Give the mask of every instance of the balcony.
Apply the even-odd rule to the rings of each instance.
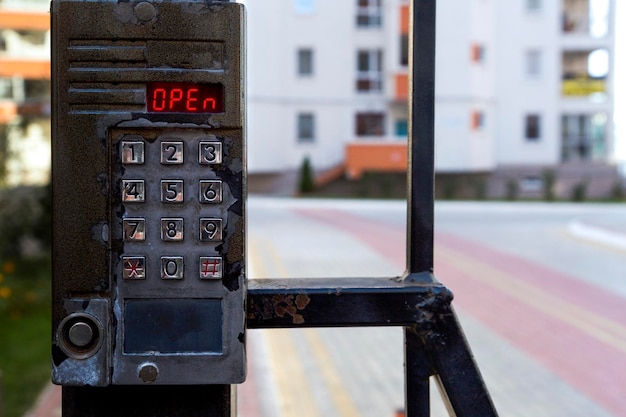
[[[587,96],[598,93],[606,93],[606,80],[602,79],[597,79],[586,77],[579,77],[571,79],[566,79],[562,81],[562,96]]]
[[[44,9],[43,11],[17,10],[8,9],[4,8],[4,3],[0,2],[0,28],[5,29],[43,31],[49,30],[50,22],[50,14]]]
[[[562,95],[567,97],[595,95],[599,93],[607,93],[607,79],[609,75],[609,54],[607,50],[603,49],[597,49],[595,50],[567,51],[562,54],[562,65],[563,69],[562,80]]]
[[[18,76],[24,79],[50,79],[50,60],[15,59],[8,57],[0,57],[0,77],[5,78],[12,78],[10,77]]]
[[[608,33],[609,23],[609,2],[604,0],[563,0],[562,30],[564,34],[587,35],[597,38],[605,37]]]
[[[5,78],[19,77],[23,79],[50,79],[49,37],[50,17],[48,12],[49,2],[37,1],[14,1],[0,0],[0,52],[0,77]]]

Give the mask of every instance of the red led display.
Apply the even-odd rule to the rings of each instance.
[[[164,113],[220,113],[224,112],[224,88],[222,84],[212,83],[207,84],[191,83],[167,82],[147,83],[147,108],[148,112]]]

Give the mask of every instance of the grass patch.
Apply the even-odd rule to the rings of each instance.
[[[50,378],[51,290],[51,278],[49,258],[33,261],[22,261],[0,260],[0,372],[2,372],[2,381],[0,387],[0,415],[6,417],[21,417],[32,407],[41,391]]]

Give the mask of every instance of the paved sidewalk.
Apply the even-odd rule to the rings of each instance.
[[[569,224],[568,228],[568,232],[579,238],[612,246],[621,249],[626,249],[626,224],[617,226],[614,224],[608,225],[602,222],[602,219],[580,219]],[[61,387],[50,383],[45,387],[33,408],[25,417],[61,417]],[[478,330],[480,330],[478,324],[475,325],[469,320],[470,327],[465,330],[472,332],[472,326],[476,327],[477,331],[472,336],[474,341],[478,341],[489,346],[495,342],[486,335],[480,336]],[[247,417],[258,417],[262,414],[257,405],[255,405],[256,410],[250,410],[244,413],[243,410],[239,410]],[[492,377],[499,380],[502,384],[506,384],[505,376]],[[250,367],[268,366],[267,364],[249,363]],[[521,398],[511,398],[511,402],[519,402],[524,400]],[[485,357],[480,359],[487,363],[489,358]],[[489,366],[482,370],[489,373]],[[310,335],[317,337],[328,337],[323,335]],[[257,388],[261,389],[263,384],[258,384]],[[295,346],[299,349],[303,349],[303,346]],[[272,340],[265,341],[271,345]],[[337,340],[338,335],[332,336]],[[497,389],[499,387],[488,387]],[[252,256],[249,261],[252,263]],[[515,366],[512,361],[511,366]]]
[[[62,388],[49,382],[43,390],[33,408],[27,413],[25,417],[61,417],[62,414],[61,409],[61,396]]]

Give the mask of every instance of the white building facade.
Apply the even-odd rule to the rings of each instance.
[[[38,185],[47,184],[50,178],[50,148],[51,144],[50,129],[50,57],[49,0],[0,0],[0,186]]]
[[[501,196],[508,192],[536,195],[551,170],[557,193],[565,197],[576,185],[587,187],[590,194],[606,195],[617,182],[613,141],[613,69],[615,0],[437,0],[435,163],[437,175],[455,177],[477,175],[488,195]],[[249,175],[294,172],[308,157],[317,172],[333,170],[354,179],[368,171],[406,171],[407,105],[407,42],[409,6],[408,0],[265,0],[247,2],[248,147]]]

